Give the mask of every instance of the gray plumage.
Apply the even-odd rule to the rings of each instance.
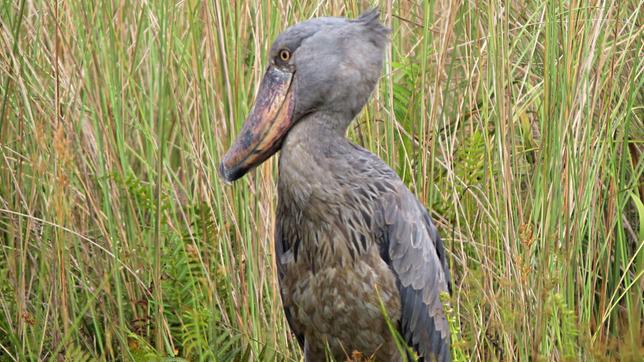
[[[380,76],[388,30],[379,23],[377,11],[369,11],[354,21],[341,18],[318,18],[295,25],[280,35],[273,44],[270,55],[272,66],[288,69],[293,75],[291,87],[294,95],[293,123],[283,137],[280,156],[275,246],[277,265],[283,304],[288,322],[302,347],[307,361],[323,361],[328,350],[337,360],[345,360],[354,350],[381,361],[394,361],[401,359],[380,309],[381,302],[399,332],[420,356],[427,360],[450,361],[449,330],[440,299],[440,293],[449,291],[450,277],[443,243],[426,210],[393,171],[381,160],[366,150],[349,142],[344,135],[349,124],[366,103]],[[243,172],[233,173],[222,164],[222,175],[230,180],[239,177]],[[278,57],[282,49],[289,49],[290,60],[281,65]]]

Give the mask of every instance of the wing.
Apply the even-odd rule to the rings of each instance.
[[[426,210],[409,190],[402,184],[388,196],[383,204],[386,228],[385,239],[381,251],[383,258],[390,266],[397,278],[401,299],[401,310],[400,331],[402,335],[418,354],[426,360],[450,361],[450,332],[440,299],[440,293],[450,291],[450,277],[443,244]]]
[[[282,226],[278,219],[276,224],[275,233],[275,248],[277,269],[280,286],[280,294],[282,301],[284,301],[284,297],[282,288],[283,278],[285,271],[285,259],[288,259],[288,254],[293,252],[289,250],[290,244],[288,240],[283,239]],[[304,349],[304,341],[305,343],[304,334],[300,331],[298,331],[292,317],[291,311],[289,307],[282,303],[287,321],[293,333],[294,333],[301,348]]]

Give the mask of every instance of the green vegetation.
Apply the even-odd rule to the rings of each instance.
[[[372,3],[352,0],[320,2],[292,1],[38,1],[14,0],[0,4],[0,361],[55,360],[299,360],[302,356],[282,314],[272,250],[276,170],[275,158],[232,186],[223,185],[216,173],[218,161],[248,113],[265,64],[268,47],[275,36],[289,24],[320,15],[356,16]],[[636,360],[643,354],[644,224],[644,30],[641,0],[597,2],[561,1],[383,1],[379,4],[383,19],[393,30],[384,73],[375,96],[350,131],[350,137],[388,161],[430,210],[446,242],[455,283],[448,316],[452,322],[456,360]]]

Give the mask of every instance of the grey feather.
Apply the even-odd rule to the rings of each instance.
[[[449,348],[449,329],[439,296],[441,292],[449,291],[448,284],[449,276],[442,243],[424,208],[406,188],[399,187],[397,198],[389,201],[396,203],[396,207],[386,204],[382,207],[397,210],[398,214],[390,214],[388,221],[389,249],[392,267],[400,282],[402,305],[401,319],[402,334],[421,356],[428,358],[431,356],[440,361],[450,361]],[[437,249],[441,250],[443,258],[439,257]]]

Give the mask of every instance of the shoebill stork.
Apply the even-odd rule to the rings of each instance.
[[[235,181],[279,150],[278,201],[274,242],[281,295],[286,318],[304,353],[306,361],[324,361],[328,354],[337,360],[345,360],[355,351],[380,361],[402,360],[386,321],[386,317],[418,355],[426,360],[450,361],[450,332],[439,295],[450,290],[450,278],[444,245],[426,210],[391,168],[375,155],[344,138],[347,128],[366,103],[380,76],[389,30],[378,21],[378,11],[372,10],[355,19],[332,17],[315,18],[292,26],[277,37],[270,50],[268,64],[254,105],[240,133],[221,162],[219,173],[228,182]]]

